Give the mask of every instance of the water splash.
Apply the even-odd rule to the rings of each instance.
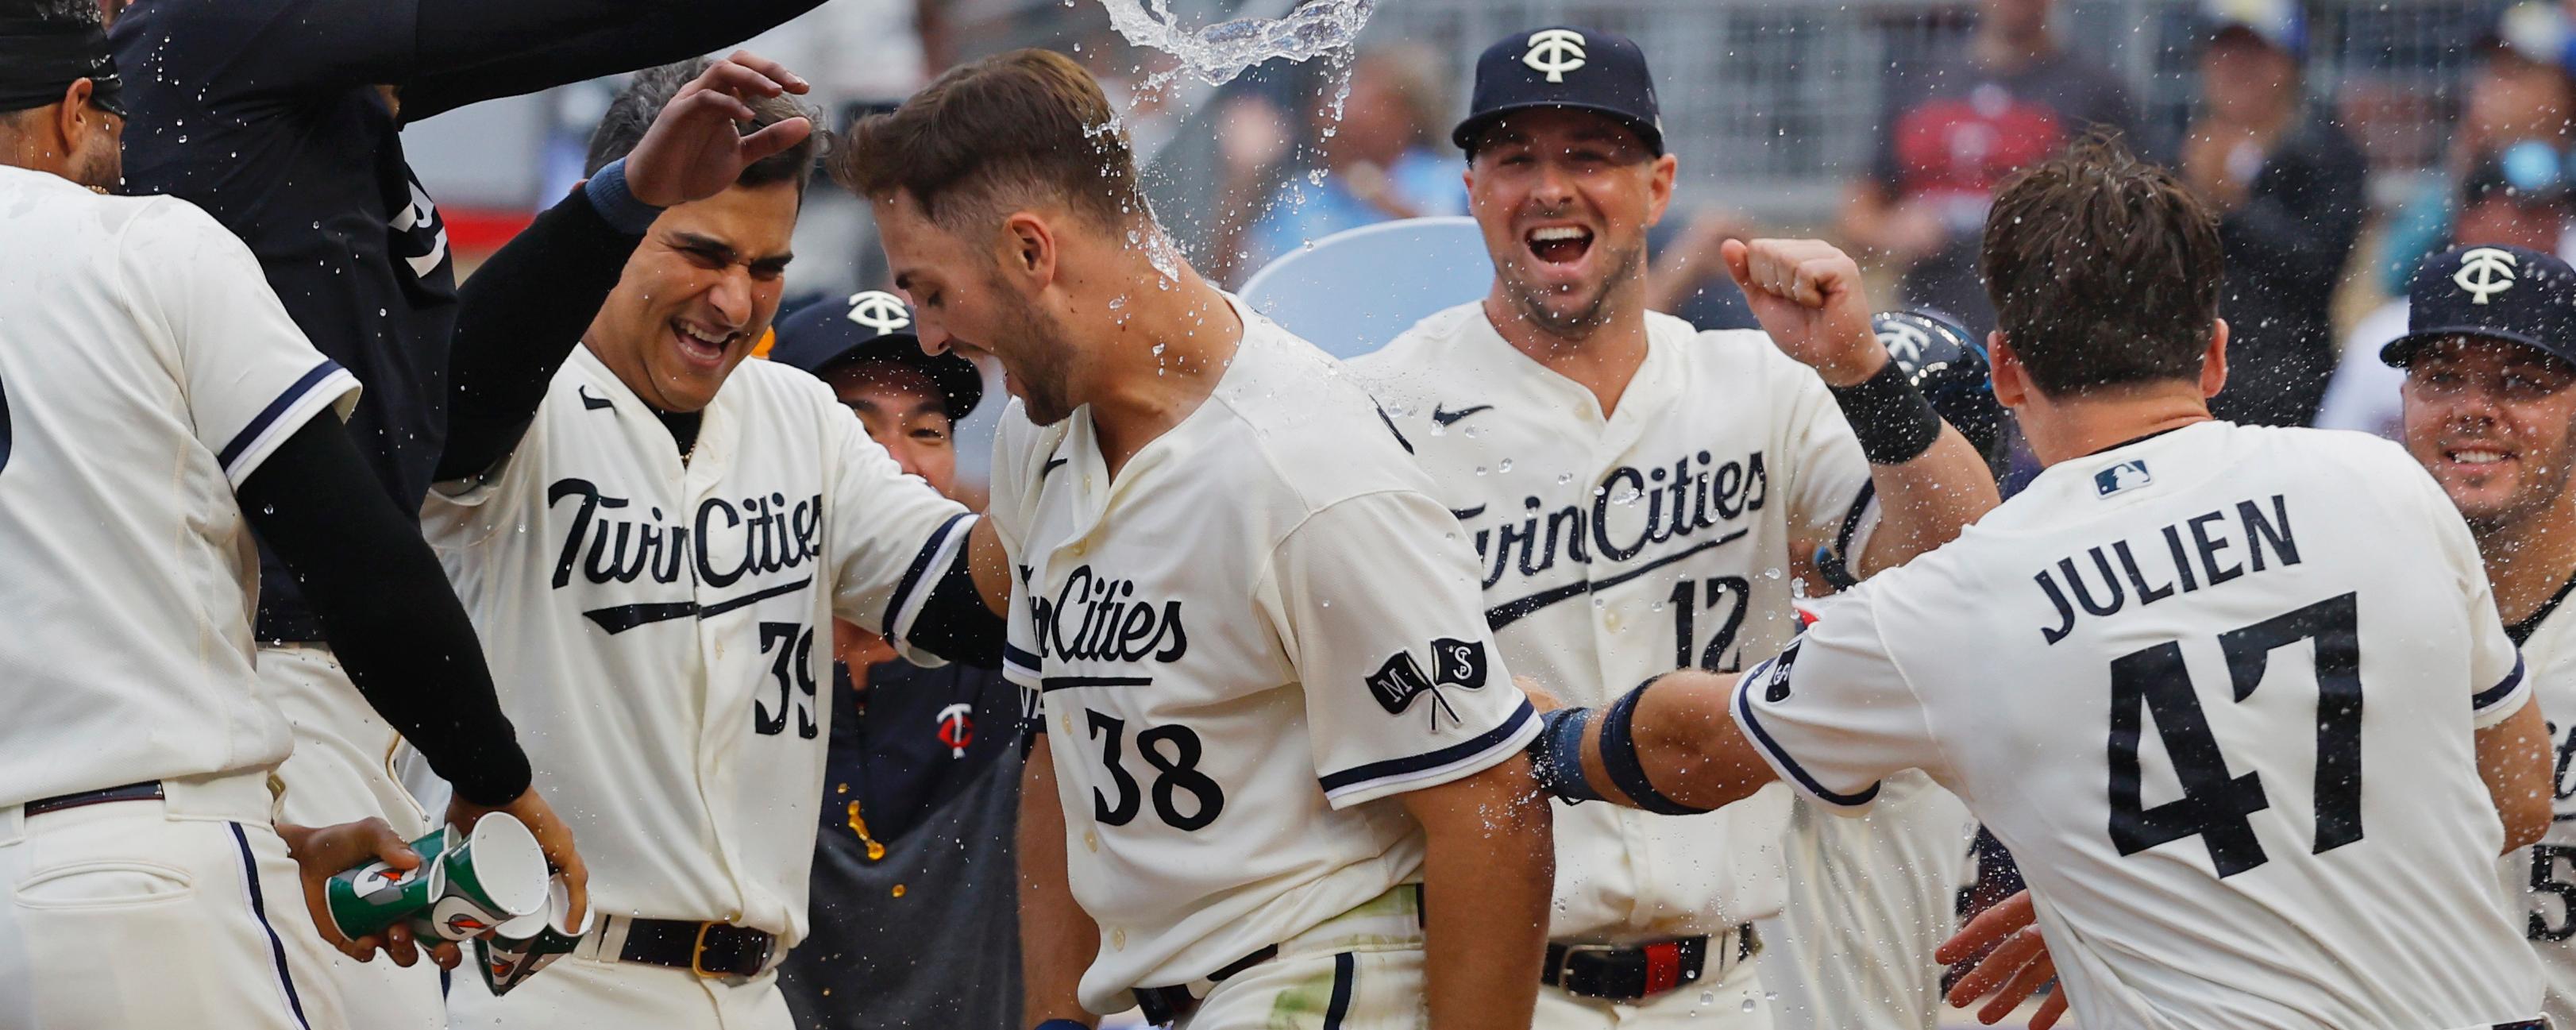
[[[1374,10],[1377,0],[1306,0],[1278,18],[1245,17],[1226,20],[1195,29],[1182,25],[1170,10],[1169,0],[1101,0],[1113,28],[1132,45],[1163,51],[1179,61],[1177,69],[1154,77],[1158,79],[1186,72],[1213,86],[1228,82],[1255,66],[1275,58],[1299,62],[1329,55],[1348,54]]]

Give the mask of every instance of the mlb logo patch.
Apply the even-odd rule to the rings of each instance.
[[[2153,479],[2144,460],[2129,460],[2097,472],[2094,477],[2097,489],[2097,496],[2106,498],[2129,490],[2150,485]]]

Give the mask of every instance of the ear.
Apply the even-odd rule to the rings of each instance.
[[[1990,332],[1987,344],[1993,393],[1999,403],[2008,408],[2019,408],[2028,402],[2032,388],[2025,369],[2021,366],[2017,354],[2007,342],[2003,333],[1998,330]]]
[[[1024,281],[1032,294],[1056,282],[1061,241],[1047,220],[1034,212],[1019,211],[1005,217],[998,242],[1001,270],[1006,277]]]
[[[2227,365],[2226,348],[2230,335],[2230,327],[2223,318],[2213,319],[2213,330],[2205,351],[2199,381],[2201,393],[2204,398],[2213,397],[2223,389],[2227,378]]]
[[[54,139],[45,141],[67,160],[74,154],[80,153],[90,134],[106,129],[101,122],[103,115],[91,108],[90,101],[95,87],[91,79],[85,77],[76,79],[66,88],[61,103],[56,107],[53,121]]]
[[[1677,158],[1668,152],[1654,160],[1650,173],[1649,188],[1650,211],[1647,223],[1651,225],[1659,224],[1672,198],[1677,171]]]

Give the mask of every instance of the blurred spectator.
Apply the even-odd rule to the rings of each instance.
[[[2375,269],[2382,293],[2402,297],[2419,259],[2442,248],[2453,235],[2451,222],[2461,179],[2480,156],[2505,152],[2517,142],[2539,141],[2564,154],[2569,147],[2571,118],[2576,118],[2576,87],[2571,87],[2567,61],[2576,40],[2576,26],[2565,9],[2545,3],[2526,2],[2503,11],[2494,28],[2478,42],[2478,59],[2464,80],[2465,97],[2450,156],[2440,171],[2388,221]]]
[[[1437,55],[1417,46],[1400,44],[1363,51],[1354,61],[1338,124],[1334,118],[1332,89],[1322,89],[1305,110],[1303,130],[1293,138],[1316,140],[1323,177],[1289,176],[1258,209],[1240,201],[1278,178],[1279,162],[1290,154],[1292,137],[1276,109],[1248,96],[1232,101],[1218,122],[1230,209],[1224,214],[1239,232],[1221,232],[1215,251],[1224,280],[1238,282],[1294,248],[1336,232],[1393,219],[1466,213],[1463,168],[1455,155],[1439,150],[1435,127],[1447,121],[1448,105],[1438,79],[1443,63]]]
[[[2229,269],[2219,311],[2231,326],[2229,384],[2211,403],[2216,417],[2247,424],[2304,425],[2312,420],[2335,363],[2329,304],[2366,212],[2364,156],[2324,109],[2306,107],[2300,71],[2306,43],[2304,25],[2292,0],[2216,0],[2210,6],[2211,37],[2201,59],[2202,107],[2183,144],[2179,165],[2184,179],[2217,211]]]
[[[1646,308],[1682,318],[1700,330],[1760,328],[1758,321],[1726,270],[1719,248],[1727,238],[1753,238],[1756,228],[1733,211],[1711,208],[1692,211],[1673,209],[1648,234],[1649,253],[1653,255],[1647,274]]]
[[[2462,191],[2455,238],[2438,248],[2471,245],[2510,245],[2548,253],[2565,253],[2571,232],[2576,230],[2576,185],[2560,152],[2543,142],[2526,140],[2498,154],[2484,155],[2472,165]],[[2321,428],[2360,430],[2399,440],[2404,372],[2379,360],[2380,347],[2407,332],[2409,306],[2402,290],[2394,299],[2357,322],[2344,343],[2343,360],[2334,375],[2315,423]]]
[[[1870,172],[1854,185],[1842,216],[1844,239],[1905,269],[1900,286],[1901,304],[1949,311],[1979,337],[1992,329],[1994,316],[1977,269],[1977,246],[1994,190],[2008,174],[2053,154],[2096,123],[2121,129],[2133,146],[2152,151],[2137,134],[2138,120],[2123,86],[2108,71],[2061,51],[2049,28],[2051,0],[1984,0],[1975,32],[1965,51],[1894,73],[1885,94],[1893,105],[1880,121],[1880,137]]]
[[[1022,751],[1017,742],[1019,691],[996,672],[954,664],[931,670],[903,661],[879,636],[836,620],[833,702],[820,832],[813,861],[809,934],[782,964],[780,986],[798,1026],[817,1030],[1011,1030],[1022,1025],[1013,835]],[[976,408],[984,390],[975,366],[954,354],[926,355],[911,331],[911,314],[893,294],[870,291],[808,308],[780,322],[771,358],[820,375],[903,469],[953,497],[957,489],[952,425]]]

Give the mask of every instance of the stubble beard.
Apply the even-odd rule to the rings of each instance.
[[[1548,304],[1549,300],[1562,296],[1549,289],[1507,276],[1503,278],[1507,297],[1523,319],[1551,337],[1572,342],[1581,342],[1609,323],[1617,312],[1612,310],[1612,298],[1620,286],[1638,274],[1643,258],[1644,247],[1641,243],[1621,254],[1584,305],[1573,313],[1562,313]]]
[[[984,342],[998,357],[1008,351],[1004,360],[1005,374],[1017,379],[1024,413],[1036,426],[1052,425],[1068,417],[1075,406],[1068,397],[1072,352],[1069,334],[1022,296],[998,281],[990,284],[992,295],[1000,299],[1000,332],[1009,342],[999,339]]]

